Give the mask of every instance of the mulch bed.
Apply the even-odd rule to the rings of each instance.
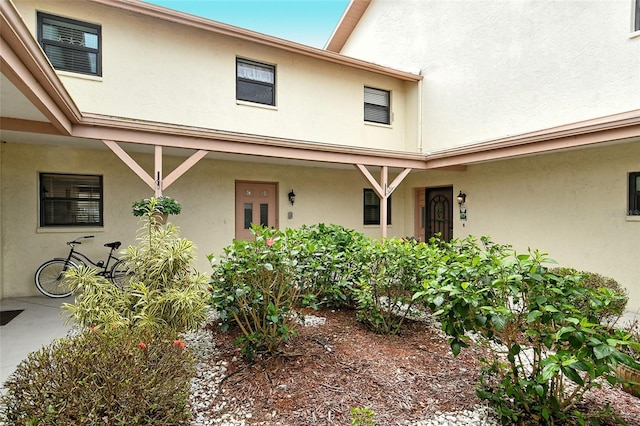
[[[248,365],[232,342],[238,335],[237,329],[224,333],[214,329],[216,343],[223,356],[229,363],[229,372],[238,371],[222,383],[226,398],[252,404],[252,417],[247,424],[316,425],[349,424],[351,407],[370,407],[376,414],[376,423],[386,425],[399,424],[428,418],[440,411],[445,412],[471,408],[481,402],[474,394],[474,387],[479,371],[478,348],[465,349],[457,358],[453,357],[446,341],[440,333],[424,323],[408,322],[400,336],[377,335],[355,320],[355,312],[347,310],[324,310],[311,314],[326,318],[326,325],[299,327],[297,336],[284,345],[280,355],[257,359],[254,365]]]
[[[246,425],[278,425],[285,426],[350,425],[350,409],[354,407],[370,407],[376,414],[376,425],[400,425],[431,418],[438,412],[449,412],[472,408],[482,402],[475,396],[475,387],[479,374],[480,362],[476,359],[485,353],[483,347],[471,347],[463,350],[457,358],[453,356],[444,335],[432,325],[420,322],[406,322],[400,336],[378,335],[356,321],[354,310],[328,310],[306,312],[326,319],[326,324],[315,326],[299,326],[297,336],[284,344],[280,353],[274,356],[258,357],[251,364],[241,357],[239,348],[232,343],[240,335],[238,330],[231,329],[226,334],[213,326],[213,337],[222,359],[228,362],[229,375],[220,386],[231,409],[236,405],[251,409],[251,418],[246,419]],[[606,386],[590,391],[579,408],[583,413],[609,404],[620,417],[631,426],[640,425],[640,399],[620,390]],[[612,418],[602,424],[616,424]]]

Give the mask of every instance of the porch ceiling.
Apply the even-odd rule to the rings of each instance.
[[[35,121],[39,121],[49,123],[49,121],[6,76],[5,77],[4,72],[0,74],[0,118],[17,118]]]

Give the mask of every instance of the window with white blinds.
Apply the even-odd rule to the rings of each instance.
[[[275,66],[244,59],[236,58],[236,65],[237,74],[236,85],[236,99],[239,100],[275,106]]]
[[[69,226],[103,226],[103,193],[102,176],[93,175],[60,174],[50,173],[40,173],[40,227]]]
[[[59,17],[38,12],[38,40],[42,48],[55,69],[91,75],[101,76],[101,26],[82,22],[66,18]]]
[[[383,90],[368,87],[364,87],[364,121],[383,124],[390,124],[390,92]]]
[[[380,225],[380,199],[373,189],[365,188],[363,192],[363,225]],[[391,195],[387,199],[387,225],[391,225]]]

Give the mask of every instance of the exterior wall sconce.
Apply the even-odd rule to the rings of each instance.
[[[296,195],[292,189],[288,194],[288,199],[292,206],[293,205],[294,205]]]
[[[464,223],[467,219],[467,208],[463,206],[466,201],[466,194],[461,191],[460,191],[456,198],[458,202],[459,206],[459,210],[460,218],[463,222],[462,226],[465,227]]]

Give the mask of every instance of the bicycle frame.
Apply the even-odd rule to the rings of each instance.
[[[110,242],[103,245],[110,248],[106,261],[100,260],[96,262],[80,251],[76,250],[75,246],[82,243],[79,239],[90,239],[94,236],[84,236],[67,243],[70,247],[69,253],[66,258],[54,258],[43,263],[37,270],[34,277],[36,286],[40,292],[49,297],[57,298],[66,297],[72,294],[72,290],[64,281],[65,274],[70,267],[77,267],[81,265],[92,266],[98,268],[96,274],[103,277],[108,280],[113,284],[122,289],[126,287],[127,283],[128,270],[124,261],[119,259],[114,255],[114,251],[118,250],[122,244],[118,241]]]
[[[75,240],[68,243],[71,247],[69,254],[66,259],[67,263],[73,259],[85,265],[90,264],[100,269],[97,275],[107,276],[109,272],[109,266],[113,259],[116,263],[119,259],[112,254],[117,249],[112,246],[107,258],[106,261],[100,260],[97,262],[95,262],[86,255],[76,249],[75,248],[75,244],[81,244],[81,242]],[[94,237],[92,236],[85,236],[86,239]]]

